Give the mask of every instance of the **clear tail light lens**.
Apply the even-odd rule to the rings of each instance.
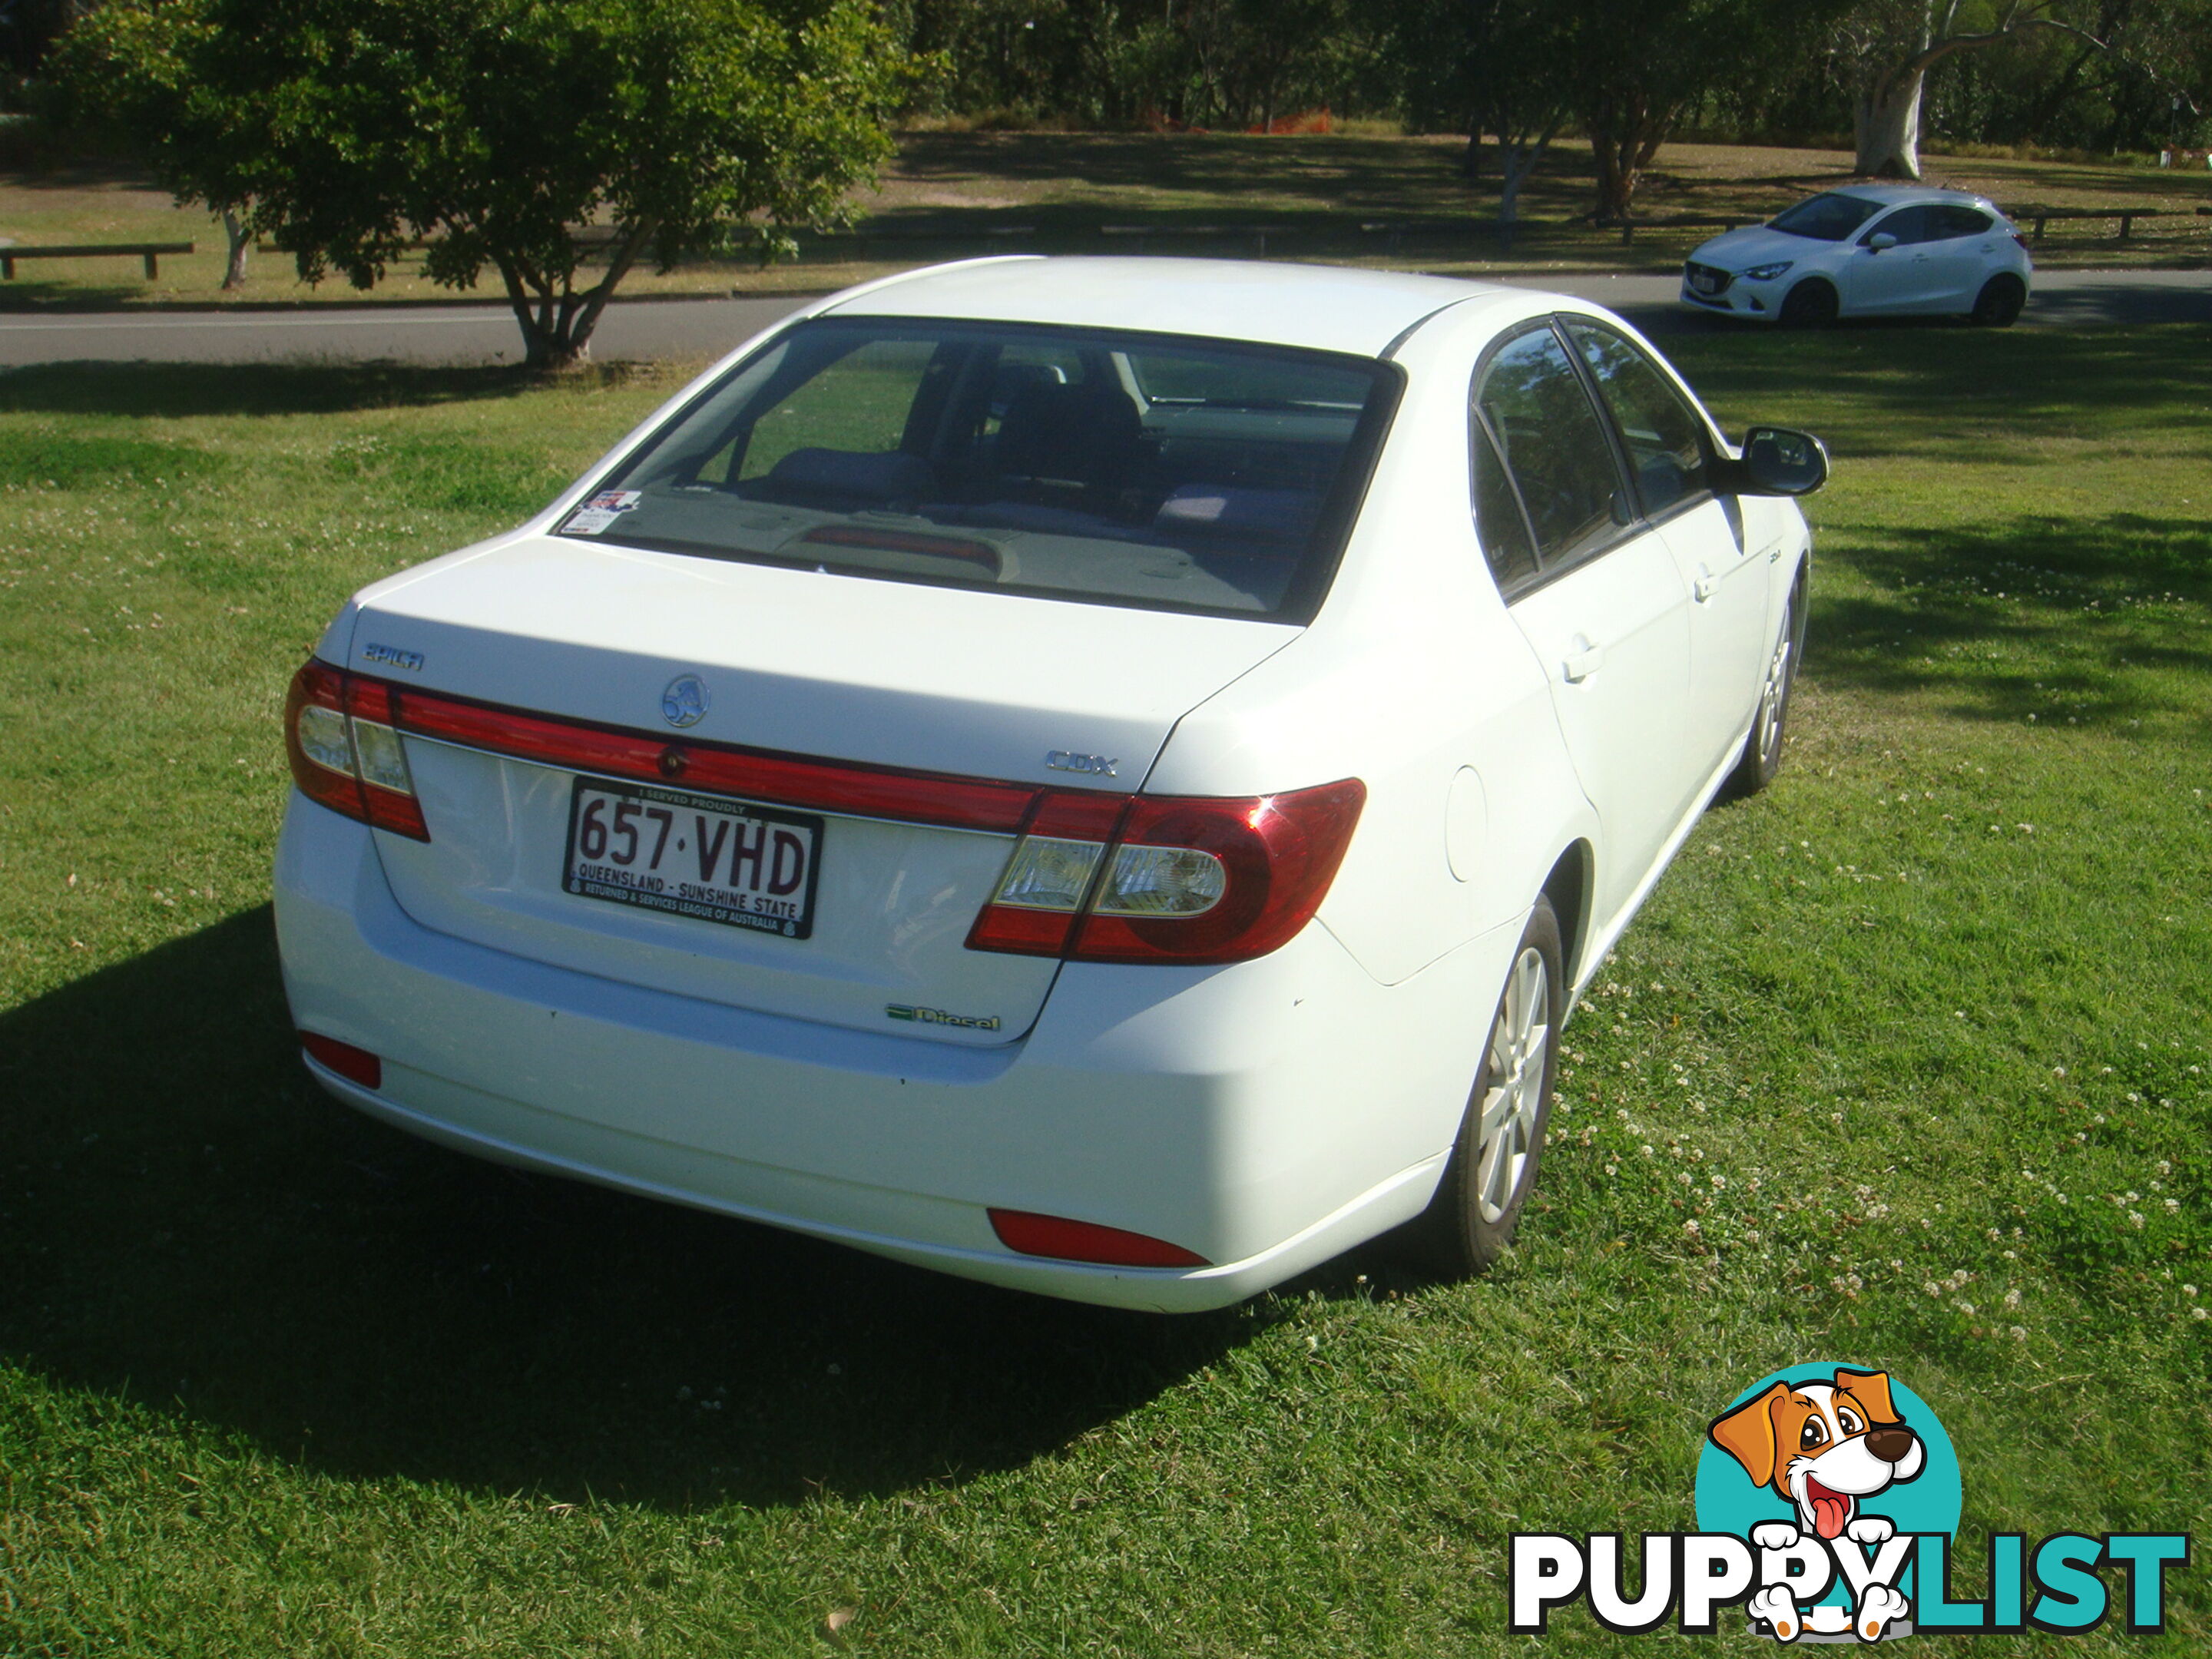
[[[358,821],[422,841],[430,838],[416,795],[396,722],[398,694],[380,682],[362,679],[311,659],[295,677],[287,701],[285,724],[288,757],[295,782],[307,797]]]
[[[1334,879],[1364,803],[1364,784],[1347,780],[1305,790],[1249,799],[1046,797],[1026,825],[994,896],[970,932],[969,948],[1066,957],[1078,960],[1203,964],[1237,962],[1267,954],[1285,944],[1310,921]]]

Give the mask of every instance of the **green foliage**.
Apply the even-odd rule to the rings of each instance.
[[[950,71],[938,90],[950,108],[965,112],[1006,112],[1030,121],[1267,129],[1284,117],[1325,106],[1338,112],[1395,106],[1397,91],[1376,70],[1378,34],[1372,8],[1352,0],[1176,0],[1127,7],[1105,0],[913,0],[899,9],[915,48],[941,54]]]
[[[368,289],[418,240],[428,239],[427,270],[435,282],[465,289],[493,270],[522,322],[533,361],[565,362],[580,354],[606,299],[640,257],[669,265],[687,249],[749,246],[765,258],[787,246],[787,227],[838,221],[845,196],[889,155],[888,117],[909,87],[908,59],[860,0],[775,4],[742,0],[121,0],[92,15],[65,44],[64,77],[85,106],[104,100],[139,140],[161,181],[184,198],[244,210],[252,225],[294,253],[303,279],[337,273]]]

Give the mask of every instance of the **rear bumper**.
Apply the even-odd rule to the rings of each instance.
[[[368,830],[295,796],[279,847],[275,896],[286,985],[296,1024],[380,1054],[383,1087],[372,1092],[311,1066],[330,1092],[386,1121],[463,1151],[819,1236],[943,1271],[1077,1300],[1172,1311],[1226,1305],[1419,1213],[1440,1174],[1513,939],[1509,928],[1483,936],[1397,987],[1378,986],[1318,924],[1269,957],[1217,969],[1069,964],[1025,1038],[984,1050],[757,1014],[532,962],[420,927],[392,900]],[[1068,1217],[1166,1238],[1218,1265],[1188,1270],[1107,1268],[1018,1255],[998,1243],[985,1212],[991,1205]]]

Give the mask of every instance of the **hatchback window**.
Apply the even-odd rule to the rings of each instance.
[[[855,318],[804,322],[726,376],[599,484],[559,532],[677,552],[903,581],[975,586],[1109,604],[1306,620],[1325,592],[1397,393],[1398,371],[1367,359],[1176,337],[992,325]]]
[[[1626,339],[1611,331],[1572,320],[1567,327],[1591,370],[1602,400],[1626,445],[1644,510],[1655,514],[1705,489],[1708,453],[1705,423],[1654,363]]]
[[[1899,246],[1914,245],[1942,239],[1947,234],[1942,223],[1943,208],[1936,204],[1923,204],[1899,209],[1872,227],[1862,240],[1863,243],[1876,234],[1886,234],[1894,237]]]
[[[1880,203],[1830,191],[1808,199],[1789,209],[1769,222],[1770,228],[1802,237],[1831,242],[1844,240],[1880,209]]]
[[[1581,379],[1558,335],[1545,326],[1513,338],[1495,355],[1484,374],[1476,400],[1527,509],[1540,561],[1547,568],[1589,552],[1612,538],[1626,517],[1617,513],[1620,486],[1613,453]]]

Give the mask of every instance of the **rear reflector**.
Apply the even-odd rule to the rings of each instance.
[[[1091,1223],[1024,1212],[991,1208],[988,1212],[996,1235],[1009,1249],[1029,1255],[1094,1264],[1144,1267],[1193,1267],[1210,1265],[1205,1259],[1182,1247],[1139,1233]]]
[[[1237,962],[1267,954],[1285,944],[1309,922],[1333,882],[1364,805],[1365,787],[1358,779],[1265,797],[1235,799],[1136,797],[1116,816],[1093,806],[1079,814],[1048,797],[1025,827],[992,903],[981,913],[968,940],[970,948],[1100,961],[1206,964]]]
[[[299,1033],[300,1043],[307,1054],[323,1066],[355,1083],[371,1090],[381,1089],[381,1060],[373,1053],[319,1034],[303,1031]]]

